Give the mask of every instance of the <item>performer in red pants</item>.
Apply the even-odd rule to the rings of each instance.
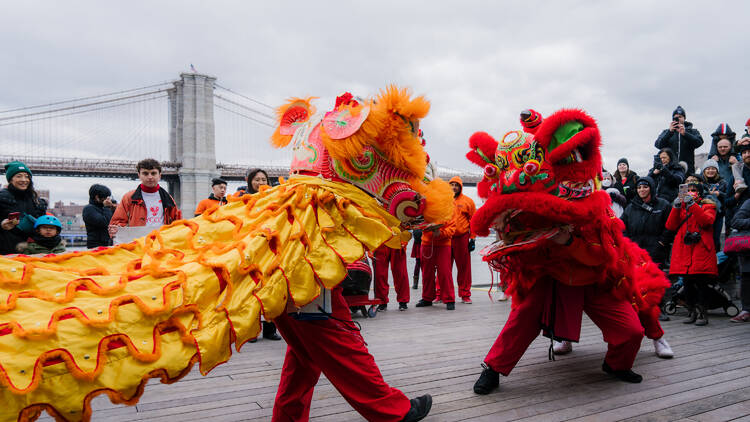
[[[450,222],[436,230],[424,230],[422,235],[421,254],[421,262],[423,278],[422,299],[414,306],[419,307],[432,306],[432,302],[436,299],[436,274],[440,292],[437,298],[445,302],[447,310],[455,310],[455,289],[453,283],[451,260],[451,250],[450,243],[455,230],[455,213],[453,218]]]
[[[449,182],[454,192],[454,196],[456,211],[455,221],[456,229],[451,241],[451,260],[456,263],[457,275],[458,293],[463,303],[472,304],[471,291],[472,281],[470,252],[474,250],[474,241],[473,236],[470,231],[470,220],[476,210],[475,204],[472,199],[462,193],[463,185],[461,178],[455,175]]]
[[[322,372],[353,408],[367,420],[378,421],[419,421],[430,411],[432,400],[428,394],[410,401],[402,392],[386,384],[373,358],[369,353],[362,337],[351,319],[349,309],[341,293],[341,287],[331,290],[332,306],[332,318],[321,320],[298,320],[287,314],[283,314],[274,320],[279,331],[288,344],[280,382],[274,405],[272,422],[305,421],[309,419],[310,406],[314,388]]]
[[[389,300],[388,269],[390,264],[393,277],[393,284],[396,291],[400,311],[407,310],[410,299],[410,295],[406,257],[406,251],[404,246],[400,249],[393,249],[386,246],[382,246],[374,251],[375,297],[384,303],[378,306],[378,311],[386,311]]]

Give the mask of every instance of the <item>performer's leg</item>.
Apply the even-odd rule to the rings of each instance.
[[[389,300],[388,269],[391,255],[389,247],[382,246],[374,251],[375,268],[374,272],[375,284],[374,288],[375,298],[382,300],[383,302],[387,304]]]
[[[601,329],[604,341],[608,343],[608,351],[605,357],[605,362],[613,371],[621,371],[630,370],[640,347],[644,334],[644,330],[633,307],[628,301],[615,298],[612,294],[598,290],[596,286],[585,286],[584,310],[594,323]]]
[[[655,340],[659,339],[664,335],[664,331],[660,325],[658,318],[658,312],[656,316],[650,313],[649,314],[643,313],[638,313],[639,319],[641,324],[645,331],[645,336],[651,340]]]
[[[397,299],[398,303],[408,303],[410,300],[410,293],[408,275],[406,250],[402,248],[403,249],[393,249],[391,252],[391,270],[393,277],[393,284],[396,291]]]
[[[538,281],[520,303],[513,307],[503,328],[484,360],[487,365],[494,371],[507,376],[515,366],[533,340],[539,335],[541,328],[541,320],[545,302],[544,297],[545,291],[551,287],[548,281]]]
[[[272,421],[275,422],[308,420],[313,390],[319,379],[320,370],[306,355],[305,351],[301,348],[299,356],[292,346],[288,346],[284,363],[281,374],[281,378],[274,403]]]
[[[471,269],[471,263],[470,254],[468,250],[468,246],[470,234],[466,232],[465,234],[453,237],[451,242],[452,258],[456,262],[457,274],[458,294],[463,299],[470,299],[471,295],[471,286],[472,282]]]
[[[333,289],[332,294],[333,315],[340,320],[332,319],[320,321],[297,321],[284,314],[276,319],[279,330],[295,352],[302,350],[342,395],[352,407],[367,420],[390,421],[400,421],[412,407],[409,399],[399,390],[391,387],[385,382],[373,358],[369,353],[362,337],[354,328],[348,309],[339,289]]]
[[[435,301],[435,275],[437,258],[436,250],[439,247],[423,243],[422,246],[421,262],[423,279],[422,292],[422,300],[429,302]]]
[[[437,259],[437,277],[440,289],[441,300],[445,303],[450,303],[455,302],[455,290],[453,282],[451,259],[451,250],[450,246],[447,245],[443,246],[435,246],[435,252]]]

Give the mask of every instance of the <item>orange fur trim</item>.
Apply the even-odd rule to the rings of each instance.
[[[307,121],[317,111],[310,101],[318,97],[308,97],[306,98],[290,98],[287,103],[277,108],[276,112],[278,121],[278,125],[271,137],[271,144],[277,148],[282,148],[288,145],[294,135],[281,135],[282,127],[291,123],[299,123]],[[306,110],[306,115],[301,111]]]
[[[388,161],[396,167],[417,176],[424,175],[426,166],[426,156],[418,134],[418,120],[426,116],[429,111],[430,104],[422,95],[412,99],[410,90],[406,88],[401,88],[391,85],[381,92],[375,102],[370,101],[366,105],[361,104],[353,108],[349,105],[342,106],[352,108],[352,113],[359,112],[366,106],[371,107],[368,117],[362,124],[357,132],[347,138],[332,140],[321,126],[321,137],[332,158],[344,162],[361,155],[365,146],[370,145],[376,148],[386,156]]]
[[[416,180],[411,183],[415,190],[425,198],[426,204],[424,212],[425,220],[431,223],[442,223],[450,221],[452,219],[454,208],[453,190],[450,184],[439,178],[431,181],[428,185]]]

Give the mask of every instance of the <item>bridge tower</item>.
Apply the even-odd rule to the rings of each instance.
[[[181,73],[180,80],[174,82],[174,87],[168,91],[169,99],[169,157],[171,162],[182,162],[179,172],[179,182],[170,184],[170,189],[185,217],[191,217],[196,204],[209,192],[211,179],[220,175],[216,165],[214,107],[214,89],[215,77],[196,73]]]

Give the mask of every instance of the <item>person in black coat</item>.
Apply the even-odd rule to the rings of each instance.
[[[674,152],[668,148],[663,148],[658,155],[658,160],[655,160],[654,166],[649,172],[648,176],[652,178],[656,185],[655,189],[656,195],[670,203],[678,196],[679,186],[685,180],[685,170],[676,160]]]
[[[679,105],[672,114],[673,118],[667,129],[663,130],[656,140],[654,144],[657,149],[670,148],[675,154],[677,161],[684,161],[688,165],[687,173],[691,174],[695,173],[695,150],[702,145],[704,141],[698,130],[693,128],[693,123],[685,121],[685,110]]]
[[[612,175],[614,184],[611,186],[618,190],[627,200],[629,203],[636,195],[636,183],[638,179],[638,175],[629,169],[629,161],[625,158],[620,158],[618,161],[617,168]]]
[[[625,209],[621,217],[625,225],[625,236],[632,240],[648,252],[654,262],[661,267],[665,262],[668,255],[668,247],[671,242],[672,233],[665,228],[667,219],[671,210],[671,204],[665,200],[655,195],[655,181],[650,177],[646,176],[639,179],[637,183],[637,195]]]
[[[16,247],[18,243],[25,242],[33,229],[33,219],[46,214],[47,203],[44,199],[39,197],[33,186],[32,172],[25,164],[19,161],[14,161],[5,165],[5,173],[8,186],[0,191],[0,254],[13,254],[17,253]],[[23,223],[30,224],[29,231],[25,233],[21,228]]]
[[[100,184],[93,184],[89,190],[89,204],[84,207],[82,214],[87,233],[87,248],[94,248],[102,246],[111,246],[113,243],[108,231],[109,224],[116,206],[116,201],[111,199],[111,192],[109,188]]]

